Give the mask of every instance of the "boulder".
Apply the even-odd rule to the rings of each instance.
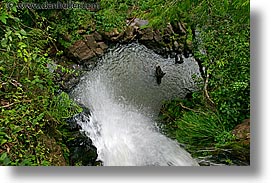
[[[98,45],[95,39],[94,35],[90,34],[92,35],[85,35],[84,38],[85,36],[87,46],[92,50],[95,51],[95,50],[98,46]]]
[[[177,51],[179,47],[179,43],[175,40],[173,44],[175,50]]]
[[[117,29],[115,27],[113,30],[108,32],[104,32],[103,36],[104,36],[105,39],[113,41],[117,41],[123,36],[123,32],[119,33]]]
[[[250,144],[250,119],[245,119],[242,123],[238,125],[233,129],[232,134],[236,137],[238,141],[242,141],[243,143],[247,145]]]
[[[181,54],[177,54],[175,57],[175,62],[176,64],[180,64],[184,62],[183,56]]]
[[[129,26],[136,27],[134,26],[138,27],[145,26],[149,24],[149,21],[148,20],[138,19],[140,18],[136,18],[131,20],[127,23],[131,25]]]
[[[107,45],[103,42],[99,42],[97,43],[100,48],[105,51],[108,47],[108,45]]]
[[[168,22],[167,26],[164,31],[165,31],[165,33],[170,35],[175,34],[175,33],[171,24],[169,23]]]
[[[172,30],[176,33],[180,35],[185,35],[186,33],[186,28],[185,24],[181,22],[176,22],[178,23],[175,23],[172,25],[173,29]]]
[[[98,56],[99,56],[103,55],[104,51],[99,47],[98,48],[97,47],[95,51]]]
[[[68,55],[72,56],[75,60],[79,62],[90,59],[91,58],[95,56],[96,56],[95,52],[92,51],[83,40],[78,40],[80,41],[76,41],[68,50]]]
[[[141,36],[140,40],[143,41],[150,41],[154,39],[154,33],[153,29],[149,28],[147,28],[140,31]]]
[[[123,37],[124,36],[123,40],[124,42],[133,41],[131,40],[135,39],[136,35],[135,32],[135,28],[133,26],[130,26],[126,27],[126,28],[124,32],[124,33]]]
[[[96,31],[91,35],[94,37],[95,41],[102,41],[102,35],[100,34]]]
[[[178,22],[178,26],[180,31],[182,34],[186,34],[186,27],[184,23],[180,22]]]
[[[159,30],[155,30],[154,33],[154,39],[157,43],[161,44],[162,40],[163,40],[161,34]]]

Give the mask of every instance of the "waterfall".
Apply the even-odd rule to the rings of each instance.
[[[178,98],[184,98],[188,91],[196,89],[194,79],[200,77],[198,65],[192,57],[184,59],[184,64],[175,64],[173,59],[169,58],[165,59],[143,46],[138,44],[131,44],[118,47],[109,51],[100,61],[97,67],[88,73],[82,78],[80,83],[72,93],[75,100],[83,104],[90,109],[91,114],[86,122],[78,122],[87,136],[92,140],[98,151],[98,159],[102,161],[105,166],[198,166],[197,162],[176,142],[168,138],[159,132],[155,122],[163,100]],[[156,66],[160,66],[165,74],[160,85],[156,83],[155,72]]]

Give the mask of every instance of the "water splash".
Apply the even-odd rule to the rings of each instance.
[[[199,76],[198,66],[192,57],[185,60],[183,64],[175,65],[173,59],[165,59],[155,54],[150,50],[143,46],[136,44],[132,44],[127,46],[122,46],[111,51],[102,58],[98,67],[85,76],[82,81],[72,94],[77,101],[83,104],[91,110],[91,114],[88,121],[79,123],[85,132],[92,140],[98,151],[98,159],[103,161],[104,166],[144,166],[148,165],[155,166],[194,166],[198,165],[196,161],[191,158],[191,156],[174,141],[161,134],[154,123],[163,100],[179,97],[184,97],[189,90],[195,89],[193,75]],[[161,85],[157,85],[154,73],[157,65],[167,74],[163,77]]]

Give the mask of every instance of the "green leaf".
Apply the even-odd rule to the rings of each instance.
[[[1,46],[4,48],[8,47],[7,46],[7,39],[3,38],[1,41]]]
[[[13,12],[17,12],[17,10],[16,6],[13,6],[12,9]]]
[[[21,49],[28,47],[27,46],[25,43],[21,42],[19,42],[18,45],[20,48]]]
[[[1,138],[0,143],[1,146],[7,142],[7,140],[6,139],[2,139]]]
[[[0,158],[0,161],[4,161],[7,157],[7,153],[6,152],[2,154]]]
[[[20,126],[14,125],[13,129],[12,127],[12,131],[13,133],[17,133],[22,130],[23,130]]]
[[[7,22],[8,15],[7,17],[8,14],[4,13],[0,16],[0,21],[1,19],[2,23],[6,24]]]
[[[25,30],[21,29],[20,32],[21,35],[26,36],[27,34]]]

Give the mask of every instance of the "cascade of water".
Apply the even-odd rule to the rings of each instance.
[[[171,99],[177,97],[184,97],[188,91],[195,89],[193,74],[199,77],[199,69],[197,64],[193,58],[185,59],[183,64],[175,65],[173,59],[165,59],[155,54],[142,45],[134,44],[125,46],[122,46],[111,51],[102,58],[98,67],[86,75],[72,94],[77,101],[83,104],[91,110],[91,114],[88,121],[84,123],[79,123],[84,131],[92,140],[98,151],[98,159],[102,161],[105,166],[144,166],[148,165],[163,166],[173,165],[176,166],[195,166],[199,164],[183,149],[174,141],[161,134],[155,125],[155,120],[163,100]],[[160,85],[156,83],[155,72],[156,66],[160,66],[165,74]]]

